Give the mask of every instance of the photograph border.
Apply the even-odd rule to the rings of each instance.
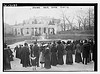
[[[3,42],[3,44],[4,44],[4,8],[6,5],[7,7],[16,7],[16,6],[23,6],[24,7],[24,6],[94,6],[94,40],[95,40],[95,44],[96,46],[95,46],[96,52],[95,53],[97,53],[98,52],[97,46],[98,44],[97,43],[98,40],[97,40],[98,38],[97,38],[98,35],[97,34],[98,34],[97,26],[98,27],[97,21],[98,22],[98,17],[97,16],[98,16],[98,3],[2,3],[2,36],[3,36],[3,39],[2,40],[3,40],[2,42]],[[99,60],[97,58],[99,57],[97,56],[98,54],[96,55],[97,57],[95,58],[96,59],[96,63],[94,64],[95,66],[94,66],[94,71],[98,71],[98,69],[97,68],[99,68],[97,67],[98,66],[98,62],[97,61]],[[70,71],[34,71],[34,72],[70,72]],[[31,71],[5,71],[3,70],[3,72],[31,72]],[[78,72],[78,71],[71,71],[71,72]],[[3,55],[4,56],[4,53],[2,49]],[[84,71],[79,71],[79,72],[84,72]],[[4,45],[3,45],[3,49],[4,49]],[[87,70],[86,72],[88,72]],[[2,59],[2,60],[4,60]],[[3,66],[2,66],[3,67]],[[32,71],[33,72],[33,71]]]

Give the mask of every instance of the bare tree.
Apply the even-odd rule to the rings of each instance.
[[[72,31],[73,28],[73,24],[74,16],[71,21],[70,19],[69,21],[69,17],[71,16],[67,17],[66,16],[66,21],[68,21],[69,28],[70,26]]]
[[[73,24],[74,16],[71,21],[70,18],[69,20],[70,16],[66,16],[66,15],[62,10],[62,18],[63,24],[61,24],[61,26],[63,29],[63,31],[65,31],[67,27],[69,31],[69,27],[70,27],[72,31],[73,27]],[[66,23],[67,22],[69,23]]]
[[[80,23],[81,22],[83,25],[85,31],[86,28],[86,20],[87,20],[85,16],[77,16]]]
[[[89,7],[88,9],[84,11],[83,9],[82,11],[82,7],[80,11],[79,11],[81,15],[78,14],[77,19],[78,17],[78,23],[80,23],[81,22],[84,28],[85,31],[87,29],[85,28],[90,29],[91,29],[91,25],[94,25],[94,9]],[[87,26],[87,27],[86,28],[86,26]]]
[[[88,16],[89,29],[91,29],[91,25],[94,25],[94,9],[89,7],[88,12],[87,10]]]
[[[62,12],[62,16],[63,24],[62,23],[63,31],[67,30],[66,29],[66,25],[65,20],[66,22],[65,17],[65,16],[64,12]]]
[[[79,30],[81,30],[81,20],[78,19]]]

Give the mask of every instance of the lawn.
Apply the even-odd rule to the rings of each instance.
[[[62,31],[58,33],[55,35],[48,35],[48,38],[51,39],[71,39],[76,40],[81,39],[94,38],[94,31],[93,30],[79,31],[73,30],[75,31]],[[4,37],[4,43],[6,41],[7,44],[11,44],[22,41],[27,40],[32,40],[32,38],[31,37],[33,36],[31,36],[8,36]]]
[[[58,34],[54,35],[49,35],[48,38],[51,39],[73,39],[74,40],[81,39],[94,38],[94,35],[90,34]],[[7,44],[11,44],[22,41],[27,40],[32,40],[31,37],[32,36],[17,36],[15,37],[4,37],[4,42],[5,40]]]

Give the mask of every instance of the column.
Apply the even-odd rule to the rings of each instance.
[[[24,27],[22,33],[23,31],[23,36],[24,34]]]
[[[49,27],[48,29],[48,35],[49,33]]]
[[[46,33],[48,36],[48,28],[46,28]]]
[[[34,37],[35,35],[35,26],[34,28]]]
[[[55,27],[54,29],[54,33],[56,34],[57,33],[57,29]]]
[[[43,28],[41,26],[41,36],[43,33]]]
[[[34,35],[34,28],[32,28],[32,32],[31,35]]]
[[[40,26],[39,29],[39,36],[41,32]]]
[[[44,32],[44,28],[42,28],[42,35]]]
[[[23,28],[21,28],[21,34],[23,37]]]

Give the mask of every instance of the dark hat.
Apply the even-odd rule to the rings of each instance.
[[[65,41],[62,41],[63,44],[65,44]]]
[[[28,43],[24,43],[25,47],[27,44]]]
[[[34,42],[34,44],[37,44],[37,42]]]
[[[85,40],[84,39],[84,43],[87,43],[89,41]]]
[[[70,44],[71,42],[72,41],[67,41],[67,44]]]
[[[60,40],[56,43],[61,44],[61,41]]]

